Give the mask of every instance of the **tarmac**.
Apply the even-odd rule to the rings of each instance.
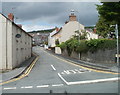
[[[117,66],[117,64],[112,63],[114,64],[110,64],[108,63],[109,64],[105,64],[103,63],[104,64],[98,63],[94,63],[83,61],[78,59],[72,58],[68,56],[65,56],[61,54],[56,54],[50,50],[45,50],[48,52],[63,59],[73,63],[84,67],[91,68],[97,70],[108,71],[109,72],[120,73],[120,67]]]
[[[49,50],[45,50],[50,53],[51,53],[56,56],[63,59],[73,63],[79,65],[90,68],[100,70],[107,71],[111,72],[120,73],[119,70],[120,72],[120,68],[116,66],[111,66],[113,67],[109,66],[106,66],[102,64],[103,65],[87,62],[81,60],[75,59],[74,59],[70,57],[65,56],[53,53],[53,52]],[[26,61],[22,63],[23,64],[18,67],[8,72],[2,73],[0,75],[0,83],[7,81],[16,77],[20,75],[29,67],[31,63],[35,60],[36,56],[33,56],[27,60]]]

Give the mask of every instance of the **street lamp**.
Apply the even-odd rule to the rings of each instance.
[[[109,27],[115,26],[115,30],[117,41],[117,66],[119,67],[120,66],[119,61],[119,45],[118,32],[118,25],[116,24],[117,25],[112,25]]]

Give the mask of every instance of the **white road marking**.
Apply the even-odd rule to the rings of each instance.
[[[71,73],[67,70],[64,70],[64,73],[69,74]]]
[[[94,80],[82,81],[70,82],[68,82],[68,85],[79,84],[87,84],[94,83],[105,82],[116,81],[120,80],[117,78],[110,78],[106,79],[100,79]]]
[[[58,86],[63,86],[63,84],[55,84],[51,86],[55,87]]]
[[[42,88],[49,87],[49,85],[39,85],[41,86],[37,86],[37,88]]]
[[[26,86],[24,87],[20,87],[23,88],[33,88],[33,86]]]
[[[73,72],[74,74],[77,73],[73,70],[68,70],[69,72]]]
[[[67,85],[82,84],[87,84],[94,83],[105,82],[116,81],[120,80],[120,78],[117,77],[113,78],[101,79],[92,80],[82,81],[71,82],[67,82],[62,76],[62,74],[61,76],[59,72],[58,75]]]
[[[77,69],[75,69],[76,72],[81,73],[83,72],[81,72]]]
[[[5,90],[16,89],[16,87],[10,87],[8,88],[2,88]]]
[[[56,69],[52,64],[51,66],[54,71],[56,70]]]
[[[64,72],[61,72],[61,74],[64,74]]]
[[[68,86],[68,83],[60,74],[59,72],[58,75]]]

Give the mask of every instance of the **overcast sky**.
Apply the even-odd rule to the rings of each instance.
[[[69,18],[70,11],[73,9],[78,12],[75,12],[76,16],[79,17],[79,22],[84,25],[87,26],[95,25],[98,19],[98,14],[96,9],[96,5],[94,4],[101,4],[98,2],[63,2],[65,3],[61,2],[33,2],[35,3],[31,2],[5,2],[3,3],[2,4],[2,13],[6,15],[11,12],[14,13],[15,17],[15,18],[19,18],[14,20],[16,21],[15,22],[23,25],[23,29],[25,29],[27,31],[37,30],[41,30],[45,29],[54,28],[56,26],[60,27],[64,25],[64,22],[68,20]]]

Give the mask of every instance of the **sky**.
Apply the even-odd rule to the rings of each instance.
[[[96,4],[101,4],[98,2],[2,2],[2,13],[7,16],[8,13],[13,13],[15,17],[15,23],[22,24],[24,30],[28,31],[27,32],[35,30],[39,30],[50,29],[56,27],[62,27],[64,25],[65,21],[68,21],[71,10],[74,10],[78,20],[80,23],[86,26],[90,26],[95,25],[98,19],[98,13],[96,9]]]

